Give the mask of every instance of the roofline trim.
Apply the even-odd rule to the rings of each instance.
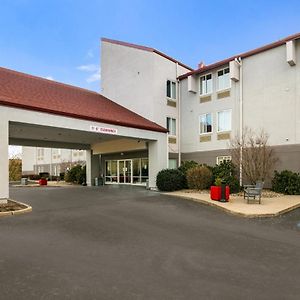
[[[192,71],[194,71],[194,69],[173,58],[158,50],[154,48],[140,45],[130,43],[112,39],[106,38],[102,37],[104,38],[101,38],[101,41],[110,43],[114,44],[128,47],[133,48],[140,50],[156,53],[157,54],[175,63],[177,63],[181,66]]]
[[[178,77],[179,81],[180,80],[184,79],[191,75],[197,75],[221,66],[228,63],[236,58],[246,58],[263,52],[283,45],[287,42],[293,40],[299,39],[300,37],[300,33],[297,33],[277,41],[248,51],[225,59],[206,66],[202,68],[189,72]]]

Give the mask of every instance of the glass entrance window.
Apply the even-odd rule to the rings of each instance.
[[[149,166],[148,159],[146,158],[142,158],[141,161],[141,182],[146,182],[148,180],[149,176]]]
[[[106,169],[105,172],[105,181],[108,182],[117,182],[118,177],[117,170],[117,161],[115,160],[111,160],[113,161],[106,161],[105,164]]]
[[[133,182],[134,184],[138,184],[141,183],[141,159],[133,159]]]
[[[110,160],[105,162],[105,173],[106,183],[135,184],[141,184],[145,183],[148,179],[148,158],[136,158],[138,159],[116,160]]]

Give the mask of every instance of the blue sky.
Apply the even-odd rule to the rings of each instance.
[[[179,60],[193,67],[203,60],[207,64],[224,58],[277,40],[286,36],[300,31],[300,1],[204,1],[200,0],[170,1],[131,1],[71,0],[0,0],[0,66],[6,67],[44,77],[48,77],[60,81],[99,91],[100,87],[99,74],[100,50],[100,37],[106,37],[154,47]]]

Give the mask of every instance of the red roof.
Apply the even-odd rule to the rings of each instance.
[[[194,69],[190,67],[171,57],[153,48],[139,45],[134,44],[120,41],[106,38],[102,38],[101,40],[105,42],[106,42],[119,45],[137,49],[155,53],[175,63],[177,63],[181,66],[192,71],[194,70]]]
[[[146,119],[139,115],[121,106],[98,93],[77,87],[49,80],[0,67],[0,105],[8,106],[54,114],[81,119],[111,124],[160,132],[167,132],[167,130],[159,125]]]
[[[286,42],[300,38],[300,33],[296,33],[298,34],[291,35],[285,38],[267,45],[249,51],[241,54],[236,55],[218,62],[208,65],[193,71],[189,72],[178,77],[179,81],[186,78],[191,75],[194,75],[203,73],[211,70],[221,66],[227,64],[234,59],[239,57],[244,58],[263,52],[285,44]]]

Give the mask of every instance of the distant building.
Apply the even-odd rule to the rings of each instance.
[[[55,149],[48,148],[32,147],[23,147],[22,159],[23,163],[23,175],[38,174],[42,172],[48,172],[50,175],[57,176],[64,172],[74,164],[85,164],[86,158],[86,154],[84,150]]]

